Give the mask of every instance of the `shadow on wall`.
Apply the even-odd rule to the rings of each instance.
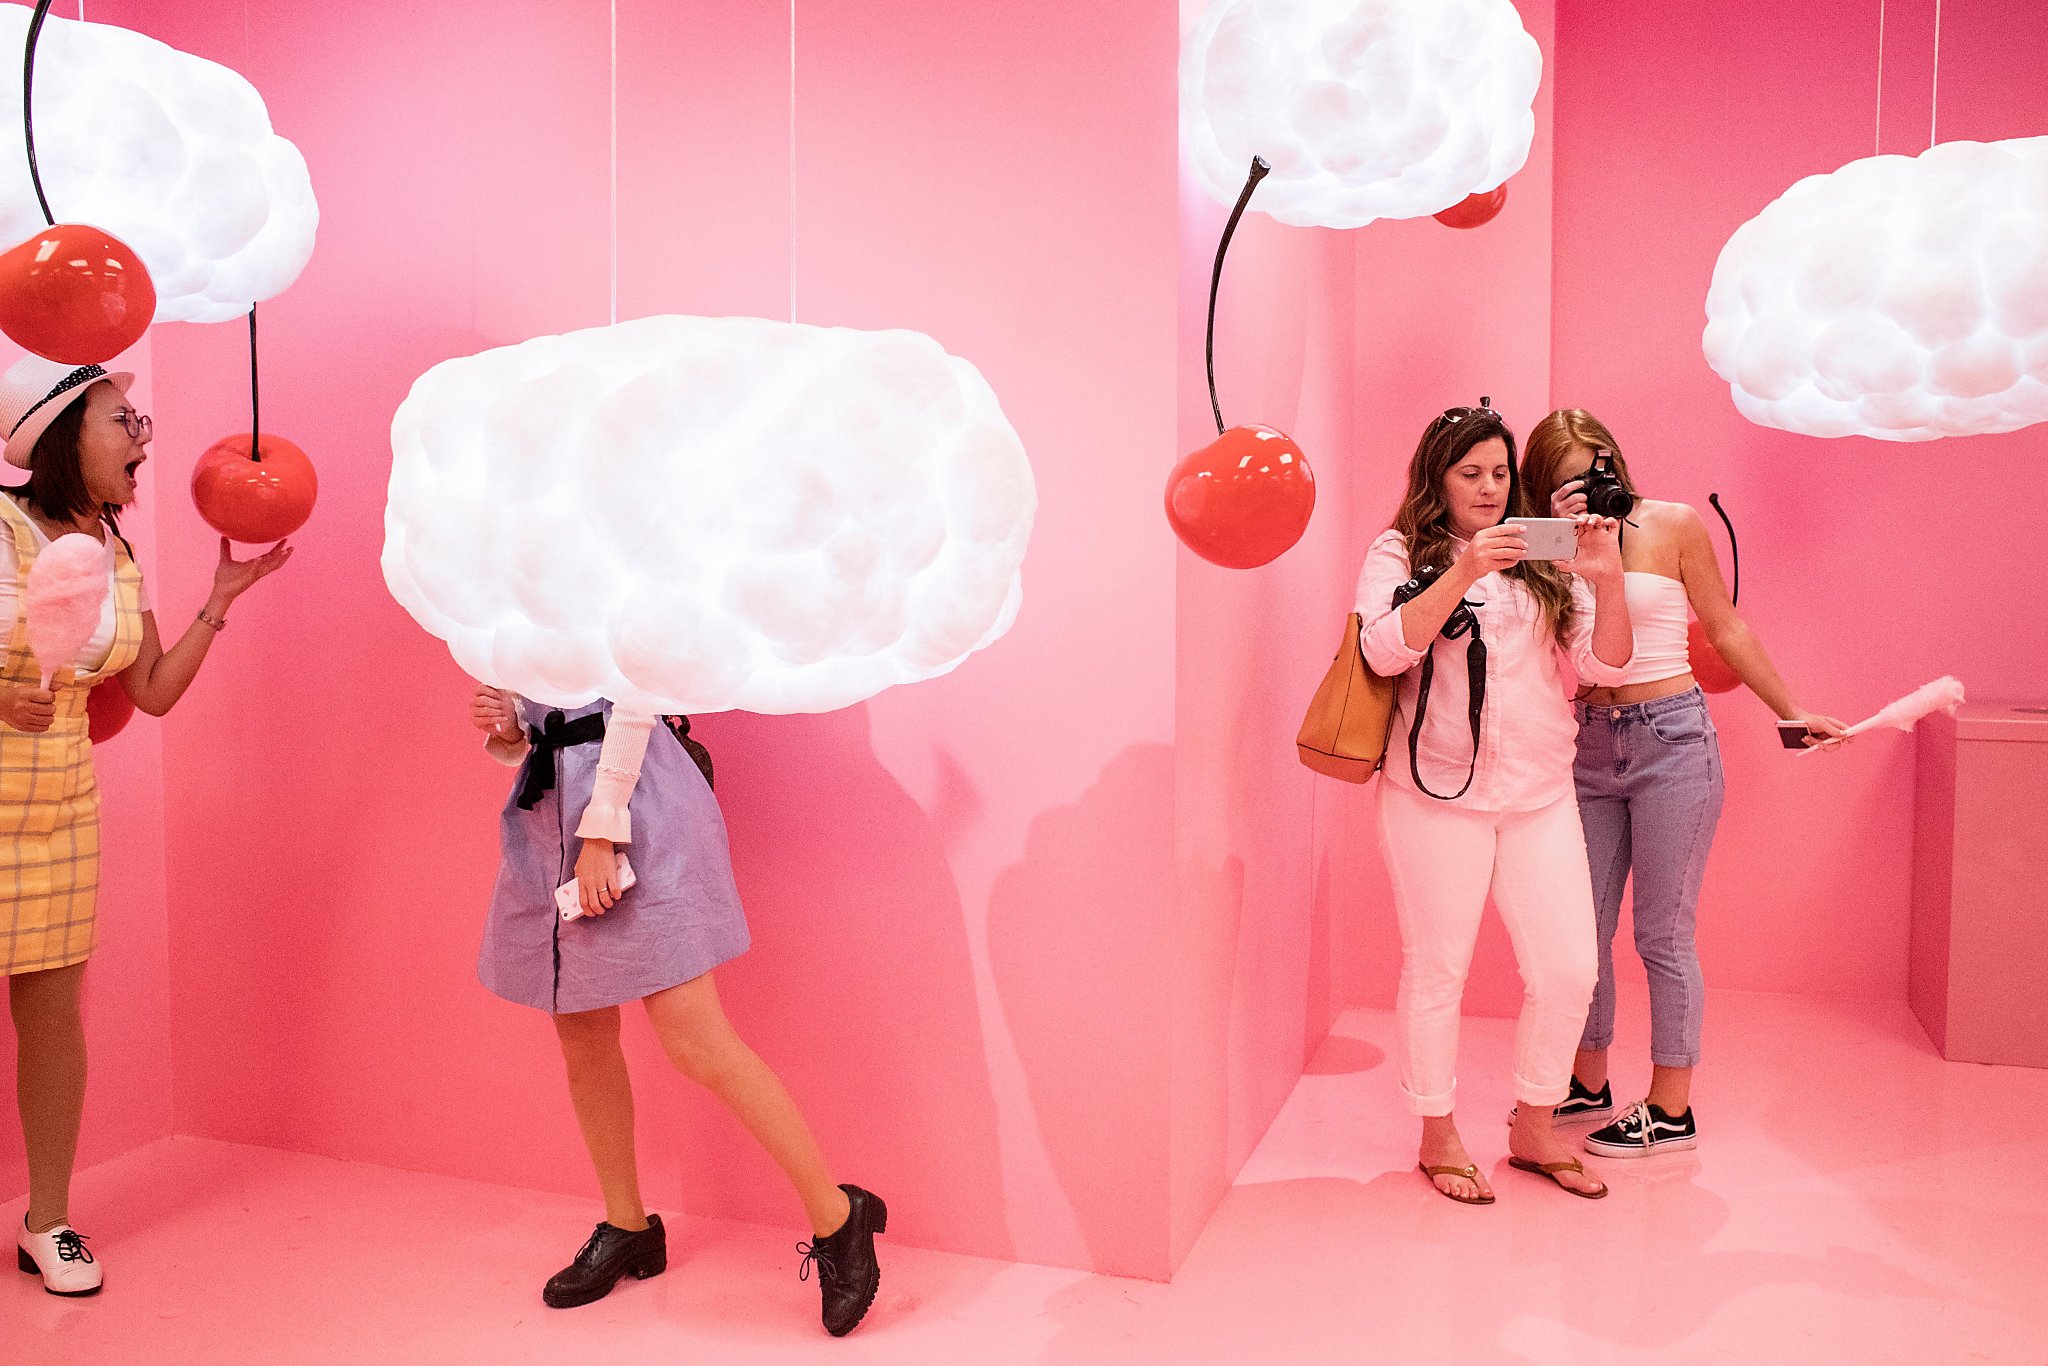
[[[999,1256],[1006,1252],[996,1114],[961,901],[938,830],[873,753],[866,705],[818,716],[706,716],[694,726],[711,751],[754,946],[718,975],[728,1011],[743,1035],[782,1075],[808,1116],[839,1178],[893,1194],[891,1234],[921,1246]],[[781,1176],[717,1105],[693,1093],[690,1131],[722,1136],[683,1155],[683,1188],[694,1209],[716,1208],[771,1223],[788,1223],[793,1206]]]
[[[1039,1145],[1068,1205],[1089,1266],[1117,1275],[1166,1275],[1170,1177],[1167,1146],[1173,975],[1172,750],[1165,745],[1137,745],[1115,756],[1076,803],[1040,813],[1029,829],[1024,858],[996,880],[989,912],[990,957],[998,994],[1022,1068]]]

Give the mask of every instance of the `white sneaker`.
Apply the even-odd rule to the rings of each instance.
[[[84,1245],[85,1239],[67,1224],[62,1223],[43,1233],[30,1233],[24,1225],[18,1234],[18,1266],[23,1273],[41,1275],[47,1292],[58,1296],[81,1297],[97,1294],[102,1286],[102,1272],[93,1255]]]

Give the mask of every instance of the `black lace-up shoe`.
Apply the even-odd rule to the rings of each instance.
[[[881,1198],[857,1186],[841,1185],[850,1202],[850,1213],[844,1225],[834,1233],[797,1247],[804,1256],[799,1279],[807,1279],[813,1263],[817,1267],[822,1297],[822,1320],[827,1331],[835,1337],[847,1335],[863,1320],[877,1293],[881,1276],[873,1237],[887,1229],[887,1208]]]
[[[629,1274],[640,1280],[660,1274],[666,1269],[665,1233],[659,1214],[651,1214],[648,1228],[634,1233],[600,1221],[570,1266],[550,1278],[543,1290],[543,1302],[553,1308],[568,1308],[590,1303],[606,1296],[622,1276]]]
[[[1570,1081],[1568,1097],[1553,1110],[1553,1121],[1558,1124],[1591,1122],[1611,1114],[1615,1108],[1609,1083],[1604,1083],[1597,1093],[1587,1089],[1574,1074]],[[1508,1121],[1512,1126],[1515,1120],[1518,1107],[1510,1109]]]
[[[1587,1150],[1607,1157],[1624,1158],[1645,1157],[1656,1151],[1682,1150],[1696,1148],[1697,1132],[1691,1108],[1674,1118],[1655,1105],[1640,1101],[1612,1123],[1588,1135],[1585,1140]]]

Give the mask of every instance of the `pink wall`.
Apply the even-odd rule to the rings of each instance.
[[[1172,442],[1174,19],[1133,7],[802,1],[792,258],[786,10],[629,0],[621,4],[622,316],[661,310],[785,314],[793,265],[798,316],[813,322],[922,328],[983,369],[1034,457],[1043,501],[1024,615],[1005,643],[943,680],[828,717],[706,719],[757,947],[720,976],[730,1013],[791,1083],[844,1174],[889,1193],[907,1242],[1157,1276],[1169,1270],[1167,1177],[1172,695],[1173,557],[1155,498]],[[295,289],[266,309],[266,415],[321,462],[323,503],[287,578],[244,602],[204,689],[165,727],[179,1131],[579,1192],[591,1188],[545,1020],[484,994],[472,966],[507,774],[484,761],[463,716],[465,684],[444,652],[393,607],[377,575],[389,418],[413,377],[442,357],[605,320],[605,7],[554,3],[413,5],[319,7],[263,3],[241,6],[145,5],[147,32],[248,71],[311,164],[324,209],[319,252]],[[796,1211],[783,1185],[728,1119],[669,1076],[636,1026],[647,1180],[657,1202],[788,1223]],[[160,339],[166,466],[242,420],[236,331],[168,329]],[[186,555],[163,575],[174,601],[200,592],[204,564]],[[189,504],[165,507],[166,542],[198,542]]]
[[[1554,400],[1596,411],[1611,425],[1652,495],[1699,503],[1718,490],[1744,538],[1743,610],[1806,705],[1852,719],[1946,671],[1984,698],[2044,697],[2048,639],[2038,610],[2005,589],[2037,510],[2030,478],[2048,452],[2048,429],[1925,444],[1813,439],[1758,427],[1741,418],[1700,354],[1704,296],[1719,249],[1733,230],[1800,177],[1873,153],[1878,4],[1867,0],[1766,7],[1726,0],[1646,11],[1588,0],[1559,0]],[[1711,984],[1729,988],[1903,998],[1914,764],[1909,736],[1879,733],[1838,758],[1792,761],[1778,749],[1766,709],[1744,692],[1714,700],[1731,793],[1703,892],[1701,946]],[[1983,140],[2048,133],[2048,71],[2013,54],[2048,51],[2048,8],[2010,1],[1947,6],[1941,38],[1940,136]],[[1883,150],[1910,155],[1927,147],[1935,0],[1891,0],[1888,8]]]
[[[1267,422],[1295,436],[1317,476],[1318,510],[1301,542],[1269,567],[1231,572],[1179,552],[1176,849],[1183,955],[1177,1077],[1182,1088],[1213,1088],[1213,1102],[1176,1112],[1176,1208],[1193,1219],[1176,1226],[1177,1247],[1197,1234],[1208,1196],[1238,1169],[1342,1006],[1392,1002],[1399,945],[1374,833],[1371,792],[1314,776],[1297,761],[1293,743],[1305,705],[1337,646],[1366,544],[1392,521],[1415,440],[1440,409],[1487,395],[1520,426],[1542,413],[1548,382],[1551,159],[1548,78],[1539,97],[1537,139],[1500,218],[1478,231],[1455,231],[1431,220],[1383,222],[1350,232],[1290,228],[1251,212],[1234,239],[1218,307],[1218,388],[1226,423]],[[1216,436],[1201,363],[1209,276],[1226,211],[1186,180],[1181,191],[1179,449],[1193,450]],[[1520,995],[1504,935],[1493,925],[1475,962],[1470,999],[1497,1012]],[[1551,6],[1544,0],[1526,0],[1523,22],[1550,56]]]
[[[1704,282],[1726,233],[1796,177],[1867,152],[1875,31],[1859,4],[1766,18],[1731,3],[1644,21],[1578,0],[1525,0],[1522,13],[1547,54],[1536,145],[1494,224],[1458,233],[1426,219],[1329,234],[1247,220],[1226,276],[1217,355],[1226,417],[1290,429],[1317,470],[1321,506],[1302,544],[1266,570],[1224,572],[1174,548],[1158,500],[1171,461],[1212,435],[1199,361],[1208,265],[1225,211],[1173,177],[1175,18],[1169,7],[800,0],[793,204],[786,10],[620,0],[621,314],[749,312],[832,324],[921,327],[984,370],[1033,456],[1043,501],[1024,614],[1008,640],[947,678],[826,717],[705,717],[757,947],[720,976],[730,1012],[795,1089],[845,1174],[888,1192],[911,1243],[1159,1277],[1174,1266],[1341,1006],[1390,1003],[1399,952],[1365,790],[1311,777],[1290,750],[1300,710],[1333,649],[1364,546],[1390,519],[1413,438],[1439,408],[1490,393],[1520,431],[1556,401],[1599,410],[1666,496],[1726,495],[1752,552],[1744,607],[1814,704],[1856,714],[1948,668],[1983,695],[2035,692],[2048,645],[1983,587],[2019,530],[2022,499],[1965,499],[1929,468],[2020,470],[2043,449],[2037,433],[1924,448],[1813,443],[1743,423],[1697,350]],[[88,1157],[179,1131],[586,1194],[590,1185],[545,1021],[483,993],[472,966],[507,774],[484,761],[462,717],[465,680],[385,595],[377,569],[390,415],[414,376],[442,357],[606,320],[605,10],[538,0],[324,7],[112,1],[95,12],[248,72],[312,166],[324,210],[319,252],[299,285],[265,310],[266,415],[321,463],[323,504],[288,575],[242,602],[198,689],[161,728],[142,720],[104,755],[111,845],[108,947],[93,971],[96,1082]],[[1705,952],[1718,985],[1902,996],[1911,762],[1902,737],[1792,767],[1748,700],[1718,701],[1734,796],[1709,883]],[[182,490],[198,450],[245,420],[240,331],[178,326],[152,337],[157,420],[155,589],[168,624],[204,593],[212,546]],[[720,1112],[672,1080],[641,1027],[631,1028],[650,1196],[696,1210],[789,1223],[795,1211],[774,1173]],[[2048,20],[2008,4],[1998,21],[1954,13],[1943,41],[1943,131],[1953,137],[2027,134],[2043,78],[2002,56]],[[1848,506],[1931,521],[1943,558],[1857,594],[1837,567],[1871,555]],[[1915,146],[1913,55],[1932,35],[1911,1],[1893,4],[1887,147]],[[1467,1003],[1505,1014],[1520,996],[1505,938],[1489,925]],[[1919,651],[1897,643],[1940,615],[1966,627]],[[0,1151],[0,1190],[20,1186],[19,1142]]]

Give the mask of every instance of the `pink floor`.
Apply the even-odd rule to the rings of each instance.
[[[1066,1363],[1569,1362],[1579,1366],[1657,1362],[2044,1363],[2048,1350],[2048,1072],[1942,1063],[1903,1006],[1721,994],[1710,1017],[1714,1065],[1699,1089],[1704,1145],[1698,1152],[1601,1166],[1615,1193],[1597,1205],[1568,1198],[1504,1167],[1507,1023],[1467,1022],[1465,1133],[1501,1194],[1493,1208],[1463,1209],[1433,1196],[1413,1170],[1410,1124],[1395,1106],[1388,1016],[1362,1011],[1342,1020],[1171,1286],[887,1248],[883,1292],[868,1326],[838,1344],[816,1330],[814,1290],[795,1281],[794,1231],[671,1217],[671,1271],[584,1309],[556,1313],[538,1304],[538,1284],[586,1233],[593,1208],[578,1200],[259,1149],[174,1138],[84,1173],[74,1206],[112,1269],[98,1301],[61,1302],[17,1275],[0,1292],[0,1362],[238,1363],[700,1362]]]

